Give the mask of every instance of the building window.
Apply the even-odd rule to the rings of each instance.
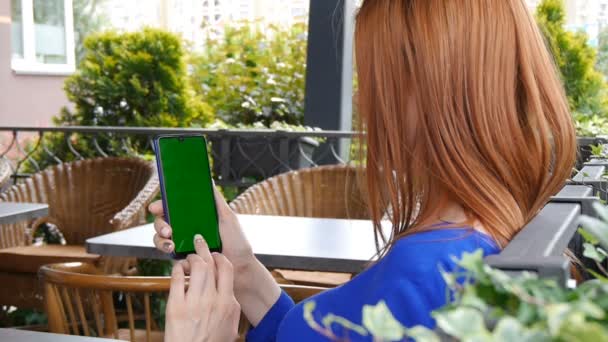
[[[11,62],[13,70],[19,74],[49,74],[66,75],[74,72],[75,68],[74,35],[72,0],[12,0],[12,27],[12,58]]]
[[[11,14],[11,29],[12,51],[12,58],[23,58],[23,47],[22,24],[22,7],[20,1],[12,1]]]

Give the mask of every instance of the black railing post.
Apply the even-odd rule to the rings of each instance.
[[[292,167],[291,162],[290,164],[289,147],[290,141],[289,137],[285,136],[280,138],[280,142],[279,153],[280,159],[285,163],[282,163],[281,167],[281,171],[284,172],[290,171]],[[297,142],[298,138],[297,140],[296,138],[296,144]]]
[[[230,180],[231,163],[230,156],[231,148],[231,144],[232,136],[225,135],[221,137],[220,144],[221,144],[220,148],[221,172],[221,177],[222,181],[226,181]]]

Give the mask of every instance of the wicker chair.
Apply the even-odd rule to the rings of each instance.
[[[49,331],[55,333],[91,336],[111,337],[123,340],[138,341],[163,341],[164,334],[158,327],[152,307],[157,299],[166,298],[170,288],[170,277],[142,277],[106,275],[92,264],[82,263],[64,263],[42,266],[39,274],[44,284],[45,298],[45,308],[48,318]],[[280,285],[297,303],[326,289],[324,288],[289,285]],[[246,320],[242,317],[240,333],[243,338],[249,326]],[[120,294],[123,302],[116,303],[116,294]],[[136,329],[137,326],[145,326],[145,329]]]
[[[235,199],[230,205],[235,212],[243,214],[288,216],[330,218],[353,219],[370,219],[365,199],[365,194],[359,186],[359,179],[362,175],[362,169],[357,167],[341,165],[333,165],[293,171],[275,176],[253,186]],[[310,272],[287,270],[274,270],[273,273],[278,282],[290,282],[296,284],[319,286],[334,286],[344,283],[351,278],[351,274],[320,272]]]
[[[288,172],[268,179],[251,187],[229,204],[235,212],[242,214],[288,216],[330,218],[369,219],[365,197],[358,184],[362,169],[351,166],[339,165],[331,165]]]
[[[42,308],[42,297],[36,274],[41,265],[52,263],[81,261],[95,263],[108,272],[126,271],[126,267],[133,264],[133,259],[121,258],[106,258],[86,253],[84,243],[87,238],[127,228],[144,222],[147,205],[158,192],[158,180],[155,169],[151,164],[140,159],[130,158],[97,158],[54,166],[34,175],[0,195],[0,201],[49,203],[49,216],[32,222],[24,222],[0,226],[0,280],[4,285],[5,291],[0,292],[0,305]],[[67,243],[66,245],[33,245],[34,230],[42,223],[53,223],[59,228]]]
[[[54,333],[112,338],[133,341],[162,341],[164,336],[153,319],[153,311],[152,306],[156,296],[166,297],[170,287],[170,277],[141,277],[108,275],[90,263],[61,263],[42,266],[39,273],[44,284],[45,310],[47,314],[49,331]],[[117,294],[121,294],[122,302],[117,302]],[[140,324],[144,325],[146,329],[135,329]]]

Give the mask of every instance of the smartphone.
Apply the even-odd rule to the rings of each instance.
[[[172,228],[172,237],[175,247],[172,257],[179,259],[195,252],[193,239],[196,234],[202,234],[211,251],[221,252],[222,246],[219,231],[218,217],[216,208],[206,140],[203,135],[162,135],[154,138],[155,152],[165,218]]]

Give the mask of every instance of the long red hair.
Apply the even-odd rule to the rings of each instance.
[[[366,181],[371,216],[379,232],[381,219],[388,214],[393,226],[388,247],[401,236],[429,229],[429,221],[441,213],[448,202],[462,205],[471,223],[477,220],[502,247],[529,221],[562,186],[571,173],[576,153],[576,136],[564,91],[555,67],[538,28],[523,0],[365,0],[357,15],[355,39],[356,62],[359,85],[357,100],[366,161]]]

